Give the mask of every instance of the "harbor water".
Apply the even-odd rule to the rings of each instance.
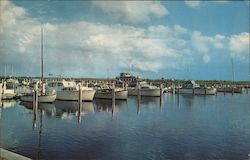
[[[229,160],[242,159],[249,159],[248,155],[250,152],[250,113],[249,94],[226,94],[220,93],[216,96],[211,96],[173,95],[168,93],[163,95],[163,99],[144,97],[138,100],[137,97],[129,97],[127,101],[116,101],[112,108],[112,101],[106,100],[95,100],[92,102],[83,102],[79,111],[79,106],[77,102],[65,101],[57,101],[51,104],[39,104],[37,114],[35,118],[33,113],[32,104],[15,101],[2,101],[0,108],[0,147],[33,159],[68,159],[109,160],[113,159],[126,160],[149,160],[153,159],[157,160],[166,159],[225,159]]]

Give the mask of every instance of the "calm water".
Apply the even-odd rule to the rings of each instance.
[[[121,160],[172,159],[238,159],[247,159],[250,152],[250,117],[249,98],[250,94],[236,94],[234,95],[221,93],[216,96],[184,96],[180,95],[179,99],[171,94],[165,94],[161,103],[159,98],[143,98],[139,101],[134,97],[129,98],[127,102],[117,101],[114,109],[112,109],[111,101],[99,100],[92,102],[84,103],[79,113],[77,102],[62,101],[58,101],[53,104],[41,104],[37,113],[37,119],[34,121],[33,111],[30,103],[22,103],[18,101],[7,102],[3,102],[0,113],[0,147],[13,151],[34,159],[95,159],[106,160],[117,159]]]

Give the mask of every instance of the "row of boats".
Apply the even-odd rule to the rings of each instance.
[[[93,101],[94,98],[105,99],[112,99],[112,94],[114,91],[114,98],[120,100],[126,100],[130,94],[132,96],[138,95],[138,93],[142,96],[151,96],[155,97],[160,96],[160,88],[155,86],[150,85],[145,82],[140,83],[140,89],[137,87],[113,87],[110,85],[95,87],[88,87],[88,85],[84,85],[80,82],[79,84],[72,80],[56,80],[44,82],[39,81],[35,81],[29,84],[25,83],[19,84],[17,80],[13,79],[9,79],[0,84],[1,99],[7,99],[20,98],[21,101],[25,101],[29,102],[33,101],[33,95],[35,91],[37,91],[38,97],[38,102],[53,102],[56,100],[79,101],[79,95],[81,95],[81,101]]]
[[[110,99],[114,98],[120,100],[127,100],[128,96],[138,96],[159,97],[165,92],[170,92],[178,94],[208,95],[215,95],[218,91],[222,91],[227,92],[231,89],[230,91],[233,89],[235,93],[241,93],[242,89],[237,88],[221,88],[209,87],[205,85],[200,85],[192,81],[188,81],[180,86],[162,87],[151,85],[144,81],[137,81],[135,85],[131,85],[134,83],[127,81],[123,81],[126,85],[123,84],[123,86],[119,85],[120,79],[115,84],[95,85],[92,84],[90,88],[88,84],[82,82],[78,82],[71,80],[46,80],[48,81],[34,80],[32,82],[22,81],[20,84],[17,79],[7,79],[0,83],[0,95],[1,99],[7,99],[20,98],[21,101],[29,102],[33,101],[35,90],[38,95],[38,102],[54,102],[55,100],[78,101],[78,100],[87,101],[93,101],[94,98],[105,99]]]

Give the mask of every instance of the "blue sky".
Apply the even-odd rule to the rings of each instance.
[[[201,79],[232,80],[232,60],[234,65],[235,80],[249,80],[249,2],[245,1],[207,1],[203,2],[199,1],[138,1],[104,1],[23,1],[0,1],[1,14],[0,37],[0,75],[35,76],[40,75],[40,27],[44,27],[44,48],[45,74],[62,75],[66,77],[107,77],[108,72],[110,77],[115,77],[121,72],[128,71],[145,78],[154,78]]]

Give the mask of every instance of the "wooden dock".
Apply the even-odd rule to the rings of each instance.
[[[31,159],[26,157],[10,151],[0,148],[0,160],[31,160]]]

